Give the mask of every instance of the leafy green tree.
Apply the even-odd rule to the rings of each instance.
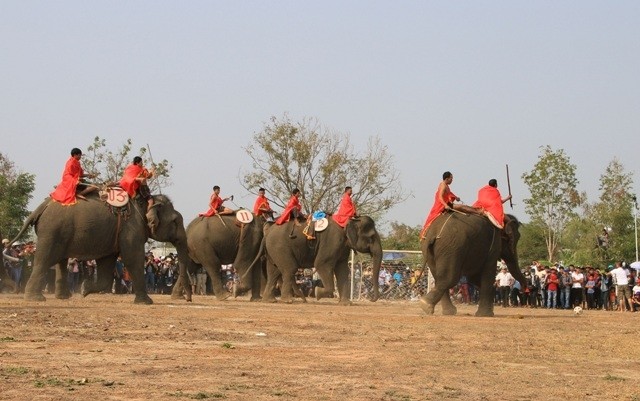
[[[370,138],[366,149],[360,153],[354,151],[349,135],[335,132],[321,126],[317,120],[306,118],[299,122],[293,122],[286,114],[281,118],[272,117],[269,123],[265,125],[262,131],[255,134],[251,143],[244,149],[251,159],[253,171],[242,173],[241,184],[250,192],[257,193],[258,187],[264,187],[274,204],[281,207],[285,206],[293,189],[298,188],[302,192],[304,213],[321,210],[332,213],[336,210],[345,186],[351,186],[353,190],[353,200],[360,215],[379,216],[395,204],[407,198],[401,187],[398,171],[394,168],[393,158],[386,146],[382,145],[379,138]]]
[[[598,226],[593,220],[588,217],[590,205],[585,204],[585,211],[582,216],[576,215],[568,222],[563,235],[563,246],[560,252],[560,257],[565,265],[572,264],[582,266],[588,265],[593,266],[600,266],[601,262],[607,259],[606,254],[606,250],[598,245]]]
[[[598,245],[604,255],[605,262],[609,263],[616,260],[635,260],[634,204],[632,191],[633,183],[632,173],[625,171],[623,164],[615,157],[607,166],[600,178],[600,198],[589,210],[589,216],[597,228],[597,234],[600,238]],[[602,240],[605,235],[604,229],[608,237],[606,241]]]
[[[0,237],[4,238],[13,236],[18,232],[22,225],[24,220],[30,213],[27,207],[35,187],[35,175],[18,171],[13,162],[0,152]]]
[[[526,212],[532,219],[540,223],[547,249],[547,254],[549,261],[554,261],[560,249],[563,231],[568,223],[576,214],[576,208],[582,204],[585,195],[578,192],[577,188],[576,167],[562,149],[555,151],[548,145],[541,148],[541,154],[533,169],[529,172],[522,175],[523,180],[528,187],[531,197],[524,200]]]
[[[88,172],[97,174],[97,180],[104,182],[118,182],[122,177],[124,170],[132,161],[135,156],[139,156],[143,158],[143,165],[147,168],[155,168],[154,177],[147,181],[152,193],[161,192],[161,189],[170,185],[170,174],[173,166],[165,159],[160,161],[152,160],[149,147],[141,147],[135,155],[133,152],[133,141],[128,139],[118,148],[115,151],[108,148],[106,140],[96,136],[92,144],[88,146],[82,158],[83,168]]]
[[[520,230],[521,237],[518,243],[518,257],[521,267],[531,264],[533,261],[543,259],[547,254],[544,235],[545,229],[540,221],[532,221],[528,223],[522,223]]]
[[[420,245],[419,236],[421,229],[420,225],[412,227],[403,223],[395,222],[390,222],[391,229],[388,235],[383,235],[382,242],[383,249],[402,250],[421,250]]]

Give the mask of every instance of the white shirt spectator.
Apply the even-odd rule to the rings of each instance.
[[[502,270],[501,272],[496,275],[496,281],[500,284],[498,285],[502,287],[507,286],[511,286],[512,284],[515,280],[511,274]]]
[[[625,269],[620,266],[611,271],[610,274],[615,277],[614,278],[617,286],[618,285],[628,285],[629,283],[628,273]]]
[[[584,280],[584,276],[582,273],[578,273],[574,272],[570,275],[572,276],[572,280],[574,280],[573,285],[572,283],[572,288],[582,288],[582,284]]]

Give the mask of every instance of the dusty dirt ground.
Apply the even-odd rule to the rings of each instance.
[[[550,400],[640,400],[640,313],[588,311],[577,317],[570,311],[496,308],[496,318],[474,318],[475,306],[460,306],[458,316],[442,316],[438,307],[435,316],[425,316],[416,302],[361,302],[343,308],[331,300],[277,304],[251,303],[244,299],[218,301],[211,297],[196,296],[192,304],[171,300],[169,296],[153,295],[154,305],[133,305],[133,295],[95,295],[58,301],[48,294],[46,303],[27,303],[18,295],[1,294],[0,299],[0,400],[177,400],[202,399],[251,400]]]

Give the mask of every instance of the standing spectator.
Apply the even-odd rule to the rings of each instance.
[[[20,289],[22,272],[22,261],[20,258],[20,252],[17,248],[17,245],[11,246],[10,242],[7,238],[2,240],[3,246],[3,262],[8,274],[15,284],[14,292],[18,293]]]
[[[560,306],[565,309],[570,309],[570,303],[572,282],[572,278],[569,269],[564,269],[561,273],[560,282],[561,283],[560,288],[561,293]]]
[[[123,286],[124,280],[123,281],[124,275],[124,264],[122,260],[121,256],[118,256],[114,268],[114,292],[116,294],[123,294],[124,292]]]
[[[147,256],[145,263],[145,285],[148,293],[155,293],[155,278],[157,267],[154,256],[151,252]]]
[[[504,308],[508,307],[509,301],[509,296],[511,287],[515,281],[513,277],[508,271],[507,266],[502,266],[500,273],[497,274],[496,279],[496,285],[499,289],[500,297],[502,303],[502,307]]]
[[[514,280],[510,293],[511,306],[514,307],[520,306],[522,305],[521,300],[521,286],[519,282]]]
[[[80,262],[75,258],[69,258],[67,265],[67,273],[69,290],[73,293],[76,293],[79,288],[80,272]]]
[[[629,274],[627,270],[623,268],[621,262],[616,262],[616,268],[612,270],[609,274],[614,277],[616,284],[616,293],[619,305],[619,311],[631,311],[631,309],[627,307],[631,305],[627,303],[630,301],[631,295],[629,287]]]
[[[571,276],[572,278],[572,284],[571,293],[572,305],[575,306],[581,305],[583,300],[582,297],[584,280],[584,276],[581,271],[582,270],[577,266]]]
[[[462,296],[462,299],[465,304],[470,304],[469,284],[466,276],[462,275],[459,282],[460,292]]]
[[[542,308],[546,307],[547,301],[546,284],[546,277],[549,271],[549,267],[538,264],[537,268],[538,270],[537,274],[539,281],[539,303]]]
[[[552,309],[556,308],[557,306],[556,302],[557,298],[558,286],[559,282],[557,274],[557,270],[554,266],[550,271],[550,273],[546,276],[547,290],[547,308]]]
[[[631,301],[632,307],[632,311],[637,312],[640,310],[640,279],[639,277],[636,281],[636,285],[633,287],[632,292],[632,297]]]
[[[524,275],[527,280],[526,299],[526,305],[530,308],[536,307],[537,280],[537,276],[529,271],[525,271]]]
[[[596,281],[595,277],[593,273],[592,273],[587,276],[587,280],[585,285],[587,302],[587,309],[595,309],[596,304],[595,301],[595,293]]]
[[[203,266],[201,266],[197,269],[196,276],[196,289],[195,293],[198,295],[206,295],[206,287],[207,275],[206,271]]]
[[[33,269],[35,247],[34,243],[30,241],[24,246],[22,254],[23,262],[22,269],[21,284],[19,287],[19,292],[23,292],[30,277]]]
[[[602,274],[600,282],[600,300],[599,302],[603,310],[610,310],[610,297],[609,293],[612,285],[612,277],[606,274]]]

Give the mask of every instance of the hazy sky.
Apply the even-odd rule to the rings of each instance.
[[[355,145],[364,147],[371,135],[378,135],[394,155],[404,188],[414,195],[388,212],[385,220],[422,225],[443,171],[454,172],[452,190],[468,203],[474,202],[477,190],[495,177],[506,194],[505,163],[510,166],[515,215],[526,221],[523,199],[529,195],[520,175],[532,169],[543,145],[564,150],[576,166],[581,188],[593,202],[598,196],[599,178],[608,163],[617,156],[638,181],[640,114],[640,2],[636,1],[313,1],[0,1],[0,150],[22,170],[36,175],[36,189],[30,207],[35,207],[58,182],[72,146],[85,150],[95,136],[104,137],[113,149],[130,137],[138,147],[150,144],[155,159],[169,159],[173,164],[172,187],[165,189],[188,222],[206,208],[212,185],[221,185],[223,197],[234,194],[237,205],[251,207],[255,198],[239,186],[239,170],[251,167],[243,148],[271,117],[287,113],[294,121],[313,116],[332,130],[350,134]]]

